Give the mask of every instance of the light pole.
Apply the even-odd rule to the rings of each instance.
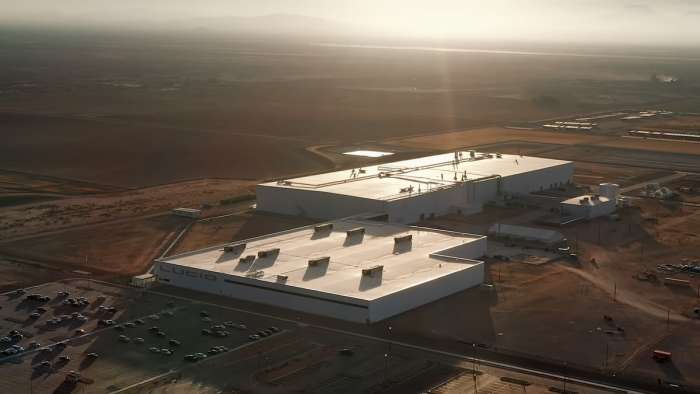
[[[384,382],[386,386],[388,376],[389,362],[389,358],[391,353],[392,347],[392,343],[391,336],[393,328],[390,324],[387,327],[388,349],[387,353],[384,354],[385,360]]]
[[[473,357],[472,355],[473,363],[473,372],[474,392],[476,394],[478,394],[478,390],[477,371],[477,363],[476,354],[477,350],[475,342],[473,345],[472,343],[473,349]]]

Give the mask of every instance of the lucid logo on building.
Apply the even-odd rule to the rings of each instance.
[[[218,279],[216,275],[210,273],[194,271],[178,267],[173,266],[173,267],[163,265],[159,265],[159,269],[160,271],[193,278],[200,278],[212,281],[217,281]]]

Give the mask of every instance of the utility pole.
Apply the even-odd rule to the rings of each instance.
[[[473,372],[474,392],[476,394],[478,394],[478,387],[477,368],[477,360],[476,355],[477,349],[476,344],[473,344]]]
[[[604,362],[604,367],[606,370],[608,366],[609,354],[609,344],[606,339],[605,359]]]
[[[387,383],[388,373],[388,361],[389,355],[390,354],[386,353],[384,355],[384,385],[385,387]]]
[[[667,322],[666,327],[667,331],[669,330],[670,322],[670,309],[667,308]]]
[[[614,287],[613,298],[613,302],[616,302],[616,282],[614,282]]]
[[[384,381],[385,386],[387,383],[388,376],[389,362],[389,358],[391,353],[392,347],[391,335],[392,333],[393,327],[390,325],[387,326],[388,340],[388,349],[386,354],[385,355]]]
[[[567,364],[565,361],[564,366],[564,373],[563,388],[563,392],[566,393],[567,393],[566,385],[567,381],[567,375],[568,371],[567,368]]]

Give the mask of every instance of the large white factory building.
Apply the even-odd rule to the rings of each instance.
[[[370,323],[379,321],[482,283],[484,278],[484,263],[476,260],[486,254],[486,237],[481,236],[364,220],[345,219],[296,229],[156,260],[153,272],[160,282],[192,289],[355,322]]]
[[[503,196],[523,194],[548,189],[570,182],[574,170],[572,162],[515,155],[478,153],[471,150],[438,155],[366,167],[359,169],[339,171],[257,185],[257,208],[262,211],[324,219],[342,218],[362,213],[376,213],[387,214],[389,222],[412,223],[422,218],[451,213],[469,214],[480,211],[485,203]]]

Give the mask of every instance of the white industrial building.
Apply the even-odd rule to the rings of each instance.
[[[486,254],[486,237],[481,236],[364,220],[344,219],[318,225],[313,225],[222,246],[218,246],[157,260],[153,270],[159,282],[191,289],[355,322],[370,323],[382,320],[482,283],[484,276],[484,263],[476,260]]]
[[[616,211],[616,200],[598,195],[585,195],[566,200],[561,203],[561,207],[562,213],[569,216],[582,218],[585,219],[592,219],[598,217],[610,215]]]
[[[573,162],[525,156],[481,153],[469,151],[444,154],[348,170],[327,173],[257,185],[257,206],[259,210],[282,214],[328,219],[347,217],[362,213],[371,212],[386,214],[391,222],[412,223],[426,217],[451,213],[473,213],[481,210],[484,203],[509,195],[525,194],[552,188],[570,182],[573,172]]]

